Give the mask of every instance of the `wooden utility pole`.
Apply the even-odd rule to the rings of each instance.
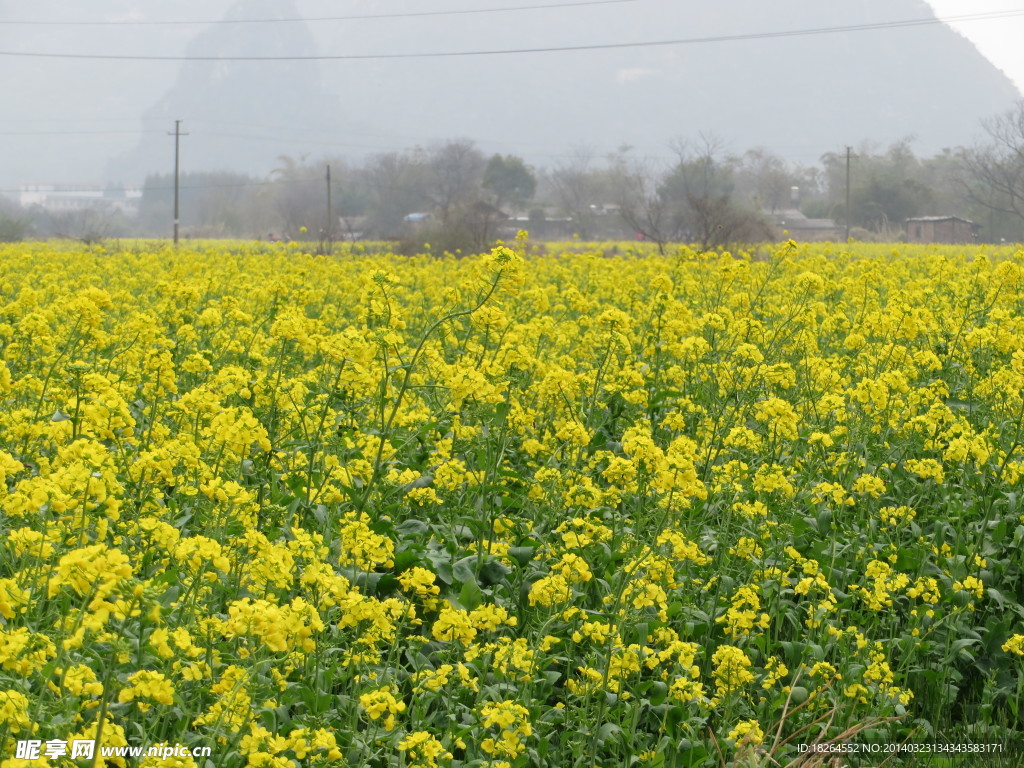
[[[326,221],[325,234],[329,252],[333,250],[332,192],[331,185],[331,169],[329,163],[326,167]]]
[[[181,120],[175,120],[175,126],[174,133],[168,135],[174,135],[175,139],[174,172],[174,194],[173,217],[173,242],[176,247],[179,241],[179,225],[180,221],[179,204],[179,182],[180,160],[180,136],[189,134],[183,134],[180,130]]]
[[[845,241],[849,241],[850,237],[850,230],[851,208],[850,210],[851,192],[850,170],[851,162],[851,147],[847,145],[846,150],[845,209]]]

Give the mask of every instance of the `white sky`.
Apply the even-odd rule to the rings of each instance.
[[[1024,0],[928,0],[929,4],[940,18],[995,12],[1020,11],[1021,15],[985,20],[976,20],[956,22],[950,21],[950,25],[973,42],[986,57],[1012,79],[1020,89],[1024,91]]]

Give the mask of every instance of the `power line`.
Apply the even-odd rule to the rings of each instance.
[[[138,116],[119,118],[82,118],[76,117],[72,119],[63,116],[59,118],[39,118],[41,117],[30,118],[21,117],[15,118],[0,118],[0,123],[8,124],[41,123],[56,123],[67,124],[72,123],[76,124],[87,123],[127,123],[125,122],[137,123],[139,119]]]
[[[394,144],[384,145],[322,140],[289,136],[277,136],[213,132],[202,132],[202,136],[224,138],[247,141],[268,142],[280,144],[309,145],[367,150],[379,152],[397,151]],[[527,148],[531,146],[505,139],[487,138],[476,139],[481,144],[505,146],[515,145],[516,151],[535,157],[558,158],[571,158],[571,154],[538,151]],[[386,140],[394,140],[411,142],[415,145],[444,140],[439,137],[421,137],[369,134],[351,134],[355,135],[374,136]],[[595,150],[605,154],[613,152],[613,147]],[[659,157],[670,159],[674,156],[664,155]],[[552,146],[547,144],[538,146]],[[197,120],[193,122],[204,122]]]
[[[497,13],[568,8],[575,7],[608,5],[638,2],[640,0],[576,0],[578,1],[538,5],[513,6],[494,8],[423,11],[389,14],[375,14],[315,17],[200,20],[168,20],[156,21],[126,20],[104,21],[29,21],[7,20],[0,21],[0,25],[39,26],[156,26],[289,23],[324,22],[442,16]]]
[[[0,132],[0,136],[29,136],[52,135],[113,135],[128,134],[132,135],[145,134],[160,133],[160,131],[148,130],[113,130],[75,131],[43,130],[41,131],[6,131]]]
[[[390,143],[385,145],[357,143],[304,136],[289,135],[290,127],[282,125],[255,124],[251,122],[199,119],[193,119],[193,123],[216,125],[243,126],[257,130],[269,132],[281,131],[286,133],[278,135],[232,133],[217,131],[203,131],[201,135],[242,140],[328,146],[371,150],[390,151],[395,149],[395,142],[406,142],[413,146],[446,140],[444,136],[433,136],[340,130],[329,134],[365,138],[372,138]],[[517,138],[485,136],[474,136],[474,142],[483,145],[494,145],[513,149],[518,152],[536,157],[569,158],[576,156],[565,152],[540,151],[536,148],[550,150],[562,146],[546,142],[524,142]],[[597,157],[618,151],[620,145],[589,147]],[[819,158],[821,153],[787,153],[786,158]],[[678,156],[672,154],[644,155],[656,159],[673,159]]]
[[[201,135],[208,136],[241,140],[279,143],[284,142],[292,142],[297,144],[342,147],[357,149],[374,149],[378,146],[344,142],[309,139],[294,137],[228,133],[212,131],[207,131]]]
[[[299,144],[344,147],[356,149],[377,149],[380,145],[373,145],[290,136],[277,136],[229,133],[214,131],[204,131],[202,136],[266,142],[291,142]],[[0,131],[0,136],[12,137],[69,136],[140,135],[166,133],[163,131],[148,129],[136,130],[50,130],[28,131]],[[424,139],[396,136],[391,138],[419,141]],[[219,121],[195,120],[191,122],[215,124]],[[381,138],[379,134],[367,133],[358,135]],[[270,130],[288,130],[287,127],[279,126]],[[231,124],[252,126],[247,123],[227,123]]]
[[[437,58],[602,50],[691,45],[794,37],[903,28],[966,21],[993,20],[1024,15],[1024,9],[1020,10],[952,16],[911,19],[864,24],[785,30],[779,31],[673,39],[669,40],[509,49],[406,53],[268,56],[197,56],[193,55],[173,56],[0,51],[0,56],[57,59],[94,60],[255,62],[369,60]]]
[[[201,138],[210,137],[244,141],[311,146],[333,147],[357,150],[367,150],[383,152],[396,150],[396,142],[416,145],[445,140],[439,136],[420,136],[389,134],[384,135],[378,132],[355,133],[343,130],[334,134],[377,139],[376,144],[334,140],[282,134],[278,135],[233,133],[217,131],[202,131],[194,135]],[[135,131],[125,130],[95,131],[0,131],[0,136],[15,137],[109,135],[126,135],[163,134],[165,131],[140,129]],[[524,143],[506,138],[480,137],[477,141],[482,144],[507,146],[514,145],[518,151],[535,156],[562,158],[571,156],[564,153],[540,152],[528,147],[541,146],[551,148],[552,144]],[[290,130],[287,126],[263,126],[245,122],[192,119],[191,123],[197,124],[246,126],[252,128],[286,132]],[[612,147],[596,149],[603,154],[614,151]]]
[[[293,145],[310,145],[367,150],[375,152],[408,151],[409,147],[399,148],[392,144],[385,145],[323,140],[284,135],[279,136],[203,131],[195,136]],[[576,155],[564,150],[556,151],[554,146],[546,143],[530,142],[525,143],[507,138],[480,138],[476,140],[484,145],[492,145],[507,151],[511,149],[532,158],[544,158],[548,160],[571,159]],[[203,189],[211,187],[237,187],[316,182],[319,178],[301,179],[279,179],[264,181],[253,181],[208,185],[182,185],[180,189]],[[436,136],[408,136],[352,133],[353,136],[372,136],[386,140],[411,142],[415,145],[444,140]],[[197,120],[193,123],[241,125],[272,130],[287,130],[280,126],[263,126],[231,121]],[[821,153],[797,153],[789,152],[784,155],[787,160],[793,161],[810,158],[817,159]],[[615,152],[615,147],[590,147],[596,159]],[[677,155],[644,153],[644,157],[651,160],[670,161],[677,159]],[[155,130],[113,131],[108,133],[141,134],[162,134],[166,132]],[[102,191],[105,187],[72,185],[83,191]],[[106,132],[74,131],[64,131],[52,133],[72,135],[99,133]],[[15,135],[33,136],[37,134],[29,132],[6,133],[0,132],[0,136]],[[23,188],[0,189],[0,193],[20,193]],[[147,189],[172,189],[172,187],[147,187]]]
[[[258,142],[282,143],[379,151],[389,151],[395,148],[394,142],[409,142],[413,144],[444,140],[437,136],[383,135],[378,132],[355,133],[343,131],[339,134],[375,139],[392,142],[384,145],[312,138],[300,136],[232,133],[216,131],[203,131],[196,136]],[[0,131],[0,136],[16,137],[118,135],[141,135],[166,133],[158,130],[140,129],[136,130],[88,130]],[[192,123],[219,125],[240,125],[260,129],[288,131],[288,126],[263,126],[240,122],[194,119]],[[478,141],[485,144],[506,145],[516,143],[508,139],[481,137]],[[550,157],[569,157],[563,153],[539,152],[525,150],[528,154]],[[601,151],[612,152],[612,147]],[[519,143],[515,146],[531,146]]]
[[[191,184],[183,183],[179,185],[179,190],[194,190],[257,187],[293,184],[322,183],[324,178],[319,176],[314,178],[275,179],[268,180],[201,184]],[[34,192],[38,193],[51,192],[58,194],[65,192],[81,193],[104,192],[112,188],[112,185],[44,184],[28,184],[21,187],[0,189],[0,192],[11,194],[11,193]],[[158,191],[173,192],[174,188],[173,184],[167,185],[113,185],[115,187],[122,187],[142,190],[143,192]],[[43,190],[39,187],[59,187],[54,190]],[[72,189],[59,189],[65,186]]]

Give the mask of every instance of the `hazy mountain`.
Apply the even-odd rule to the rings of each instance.
[[[115,178],[140,178],[148,172],[165,167],[169,142],[162,136],[177,119],[184,120],[183,129],[196,138],[185,140],[189,168],[211,170],[260,170],[278,154],[294,152],[294,139],[301,139],[313,125],[319,133],[329,134],[344,126],[340,98],[324,89],[318,61],[224,62],[197,60],[183,63],[175,81],[160,100],[143,113],[143,127],[148,131],[138,148],[112,162],[110,173]],[[186,57],[278,57],[315,55],[317,48],[306,23],[257,24],[222,24],[208,27],[186,47]],[[236,4],[225,16],[225,21],[248,19],[293,19],[301,15],[292,0],[245,0]]]
[[[644,152],[664,153],[670,141],[704,131],[716,134],[737,151],[760,144],[787,156],[818,157],[822,152],[866,139],[886,142],[913,134],[922,152],[972,141],[980,118],[1006,109],[1019,95],[1013,84],[960,35],[942,24],[928,26],[672,46],[437,59],[330,63],[325,70],[347,75],[346,106],[363,114],[372,114],[384,130],[430,136],[462,135],[513,146],[525,153],[565,152],[570,144],[590,144],[601,150],[627,143]],[[736,0],[698,4],[667,0],[641,0],[633,3],[521,13],[406,19],[403,24],[366,21],[320,32],[322,48],[337,53],[474,50],[683,39],[856,25],[933,16],[926,3],[915,0],[872,0],[856,3],[822,3],[815,0]],[[387,6],[395,12],[420,8],[416,0],[396,0]]]
[[[0,19],[171,21],[306,17],[309,23],[0,27],[1,50],[211,56],[355,56],[414,52],[479,51],[754,35],[742,40],[599,50],[459,57],[267,62],[124,62],[0,57],[0,79],[12,133],[0,162],[0,185],[33,181],[140,181],[147,172],[169,170],[173,157],[172,122],[184,119],[183,167],[189,170],[230,169],[266,173],[279,155],[359,155],[459,136],[474,138],[487,151],[515,152],[539,164],[552,163],[582,144],[600,155],[626,143],[642,154],[667,154],[671,142],[703,132],[717,135],[732,152],[760,145],[789,158],[813,163],[822,153],[870,139],[882,144],[912,135],[919,153],[972,142],[979,134],[979,119],[1006,110],[1020,94],[966,39],[942,24],[780,37],[759,34],[931,17],[929,5],[918,0],[867,0],[857,3],[823,3],[818,0],[731,0],[701,4],[667,0],[634,0],[597,5],[509,11],[515,0],[353,0],[342,5],[328,0],[179,0],[162,8],[121,0],[101,0],[85,5],[67,0],[40,0],[30,6],[0,8]],[[494,11],[424,16],[426,10]],[[322,17],[383,15],[389,18],[326,20]]]

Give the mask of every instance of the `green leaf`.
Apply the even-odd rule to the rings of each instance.
[[[399,583],[396,577],[389,573],[380,576],[375,588],[375,595],[378,597],[383,597],[393,593],[398,590]]]
[[[536,547],[527,547],[513,547],[508,550],[508,554],[521,566],[524,566],[531,561],[536,551]]]
[[[614,742],[620,740],[622,735],[622,729],[617,725],[613,723],[604,723],[599,730],[599,740],[602,744],[606,744],[610,740]]]
[[[474,567],[477,560],[477,555],[471,555],[460,560],[455,563],[452,569],[453,576],[458,581],[464,584],[469,583],[477,584],[477,579]]]
[[[694,768],[705,765],[706,761],[710,756],[708,749],[702,745],[693,745],[688,748],[679,752],[674,764],[683,768]]]
[[[828,532],[831,528],[833,514],[831,510],[825,507],[819,514],[816,521],[816,530],[820,533]]]
[[[678,729],[681,723],[685,720],[686,714],[682,706],[676,705],[669,708],[665,716],[665,724],[667,733],[670,737],[677,738],[680,734]]]
[[[424,554],[433,567],[433,571],[442,582],[450,586],[454,581],[453,569],[447,553],[437,551],[431,549]]]
[[[479,581],[485,586],[490,586],[504,582],[506,578],[513,570],[495,558],[488,558],[481,567],[478,574]]]
[[[472,610],[480,605],[483,601],[483,594],[480,588],[475,581],[470,581],[464,583],[459,595],[458,603],[466,610]]]
[[[421,536],[425,535],[430,532],[429,526],[425,522],[415,519],[410,519],[405,521],[395,528],[396,532],[404,537]]]
[[[920,572],[924,557],[924,553],[920,550],[908,548],[901,548],[897,554],[896,568],[901,571],[912,573],[916,573]]]
[[[394,568],[397,573],[408,569],[418,564],[420,560],[419,554],[416,550],[410,549],[406,549],[396,554]]]
[[[658,681],[654,681],[651,685],[648,698],[649,705],[657,706],[663,703],[667,697],[668,686],[664,682]]]

